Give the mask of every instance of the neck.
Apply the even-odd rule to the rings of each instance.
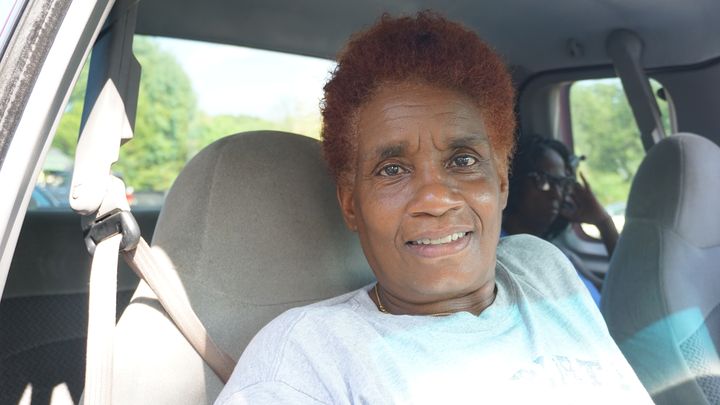
[[[469,293],[447,299],[444,299],[431,302],[415,303],[405,301],[386,290],[379,283],[369,291],[370,298],[377,305],[379,310],[396,315],[425,315],[436,316],[447,315],[458,312],[469,312],[477,316],[494,302],[496,294],[496,287],[494,278],[481,287]]]

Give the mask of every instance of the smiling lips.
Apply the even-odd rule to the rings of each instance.
[[[410,241],[405,244],[413,254],[427,259],[438,258],[452,255],[461,251],[467,247],[470,242],[470,236],[472,232],[456,232],[436,239],[424,238]]]
[[[457,240],[465,236],[469,232],[457,232],[450,235],[441,238],[435,239],[428,239],[428,238],[411,241],[409,243],[413,245],[437,245],[446,244]]]

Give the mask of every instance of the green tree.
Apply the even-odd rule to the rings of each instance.
[[[586,156],[586,160],[581,164],[580,169],[590,183],[599,200],[605,205],[626,201],[633,177],[645,153],[642,146],[638,129],[623,89],[618,79],[596,80],[575,83],[571,89],[571,108],[575,153]],[[669,124],[666,101],[658,100],[665,123],[666,129],[669,133]],[[653,89],[658,89],[660,85],[653,81]]]
[[[239,132],[257,130],[281,130],[280,124],[274,122],[254,117],[235,115],[220,115],[212,116],[201,112],[196,115],[196,118],[191,127],[188,143],[188,158],[192,157],[203,148],[214,141],[223,137]]]
[[[239,132],[261,130],[275,130],[292,132],[319,139],[320,129],[320,120],[318,114],[309,113],[300,111],[295,111],[276,121],[242,115],[209,115],[202,112],[198,113],[194,122],[192,123],[188,143],[189,158],[214,141],[225,136]]]
[[[53,142],[52,147],[57,149],[67,156],[74,156],[74,154],[78,139],[84,99],[88,75],[89,65],[87,62],[82,69],[75,86],[72,91],[64,112],[59,122]]]
[[[123,176],[126,184],[138,190],[167,190],[188,157],[188,134],[191,123],[196,113],[196,97],[189,78],[172,55],[160,49],[152,39],[135,36],[133,47],[135,55],[142,67],[137,114],[135,125],[134,138],[122,146],[119,160],[112,169]],[[73,157],[77,141],[87,80],[87,65],[83,70],[72,92],[64,114],[61,119],[52,146]]]
[[[172,55],[160,49],[151,39],[136,36],[133,46],[134,52],[143,69],[140,87],[134,138],[122,147],[120,158],[114,169],[122,174],[127,184],[138,190],[167,190],[188,158],[188,133],[197,108],[196,97],[189,78]]]

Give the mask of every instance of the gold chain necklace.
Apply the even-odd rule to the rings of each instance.
[[[373,289],[377,303],[378,308],[380,312],[385,313],[389,313],[383,305],[380,299],[378,291],[378,287],[379,283],[376,283]]]
[[[382,313],[390,314],[388,313],[390,313],[384,306],[381,301],[378,290],[379,283],[376,283],[374,287],[373,286],[374,293],[377,303],[378,310]],[[445,316],[453,314],[453,312],[443,312],[439,313],[429,314],[431,316]]]

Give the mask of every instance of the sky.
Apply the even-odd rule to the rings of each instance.
[[[161,48],[173,54],[191,79],[197,96],[200,109],[209,114],[243,114],[273,120],[281,119],[291,113],[302,113],[319,112],[319,103],[322,96],[322,88],[335,65],[334,61],[233,46],[164,38],[156,38],[157,42]]]

